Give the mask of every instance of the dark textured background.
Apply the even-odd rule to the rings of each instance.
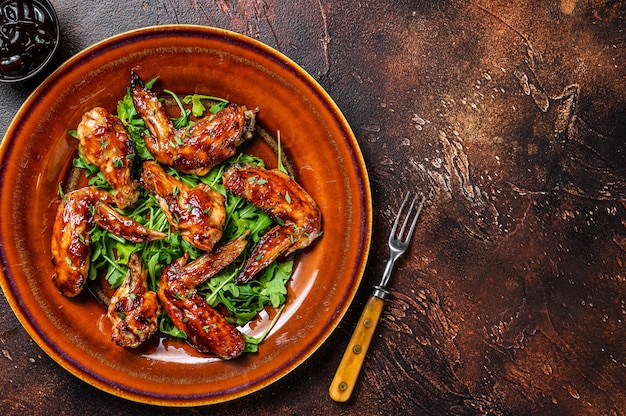
[[[58,63],[103,38],[137,27],[170,23],[194,23],[225,28],[259,39],[295,60],[329,92],[351,124],[363,152],[372,183],[374,216],[373,248],[362,288],[342,324],[317,353],[287,377],[259,392],[226,404],[190,409],[162,409],[124,401],[94,389],[68,373],[42,353],[23,330],[2,295],[0,299],[0,414],[145,414],[372,415],[377,414],[626,415],[626,172],[626,2],[618,0],[492,1],[352,1],[201,0],[98,1],[54,0],[63,31]],[[347,404],[335,404],[327,395],[328,386],[371,285],[381,273],[387,253],[384,243],[400,199],[396,191],[417,188],[429,199],[410,252],[398,263],[393,279],[393,290],[352,399]],[[4,131],[35,83],[0,87],[0,132]]]

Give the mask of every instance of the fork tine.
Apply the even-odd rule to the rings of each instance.
[[[418,206],[415,214],[409,231],[407,235],[405,240],[402,242],[407,243],[413,234],[417,220],[420,214],[425,200],[426,199],[423,195]],[[417,197],[417,194],[412,202],[414,203]],[[413,204],[412,203],[411,208],[413,208]],[[409,213],[411,212],[410,210]]]
[[[416,192],[411,202],[400,230],[398,234],[397,230],[400,220],[403,216],[403,212],[411,194],[410,190],[405,197],[396,216],[389,238],[390,243],[395,240],[404,244],[407,244],[412,235],[415,228],[416,223],[419,216],[425,200],[423,195],[420,201],[417,210],[411,221],[410,216],[413,210],[416,202],[419,195]],[[411,224],[408,233],[405,235],[406,228],[409,223]]]
[[[410,194],[410,190],[406,195],[399,209],[391,231],[389,239],[391,240],[391,239],[395,238],[397,227],[399,223],[401,216],[401,214],[408,199]]]
[[[402,241],[404,234],[407,224],[409,221],[409,216],[413,209],[415,202],[417,198],[417,193],[413,198],[406,214],[406,217],[399,234],[398,235],[398,239]],[[400,214],[401,216],[403,205],[398,213],[398,217],[400,217]],[[408,193],[407,191],[407,199],[410,194],[410,190]]]

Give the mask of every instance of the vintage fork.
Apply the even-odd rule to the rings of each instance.
[[[415,228],[416,223],[424,203],[424,197],[422,197],[416,208],[417,194],[413,197],[407,212],[403,215],[404,208],[410,198],[410,191],[405,197],[400,207],[388,240],[389,252],[389,259],[386,264],[382,279],[379,284],[373,287],[373,291],[366,304],[351,338],[331,384],[329,392],[332,399],[339,402],[345,402],[350,398],[364,360],[366,352],[369,346],[382,311],[384,300],[389,293],[386,287],[390,279],[391,273],[395,262],[407,249]],[[398,233],[398,226],[400,221],[403,216],[406,217]],[[406,233],[407,224],[411,225]],[[415,207],[415,212],[411,218]]]

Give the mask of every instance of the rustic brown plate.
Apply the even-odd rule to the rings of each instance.
[[[331,334],[348,308],[360,282],[370,246],[371,228],[371,194],[366,169],[356,139],[337,106],[316,81],[287,57],[257,41],[228,31],[198,26],[177,25],[152,27],[125,33],[103,41],[78,54],[59,68],[28,98],[9,127],[0,147],[1,272],[0,283],[10,304],[23,326],[42,349],[68,371],[95,387],[126,399],[158,405],[187,406],[224,402],[257,391],[289,373],[311,355]],[[195,92],[220,96],[249,107],[260,107],[259,121],[270,133],[280,130],[283,146],[295,168],[298,179],[319,204],[324,218],[324,235],[298,256],[288,303],[259,352],[227,362],[196,355],[176,343],[162,341],[138,350],[120,349],[110,341],[103,307],[87,292],[74,299],[63,298],[51,283],[50,240],[54,212],[59,200],[57,193],[58,184],[69,180],[72,159],[77,153],[76,143],[66,132],[75,129],[83,113],[98,104],[114,111],[118,100],[125,94],[132,68],[147,80],[159,75],[164,88],[183,94]],[[268,325],[269,319],[262,320],[256,326]]]

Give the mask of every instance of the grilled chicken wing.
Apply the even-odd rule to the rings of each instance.
[[[298,249],[306,247],[321,234],[321,213],[315,201],[301,186],[286,174],[276,169],[270,170],[254,165],[240,164],[235,164],[224,173],[224,184],[225,188],[258,206],[276,220],[279,224],[264,234],[258,242],[237,279],[238,283],[244,283],[282,254],[287,255]]]
[[[65,200],[59,205],[53,227],[51,249],[55,271],[53,282],[62,294],[69,297],[75,296],[81,292],[86,282],[90,262],[91,248],[91,237],[89,233],[94,224],[92,209],[98,200],[109,204],[113,202],[113,197],[106,192],[99,189],[90,187],[91,188],[82,188],[67,194]]]
[[[150,134],[144,138],[147,148],[154,156],[157,161],[186,173],[193,173],[203,176],[214,166],[236,153],[236,147],[252,136],[255,120],[255,112],[232,103],[217,113],[209,115],[197,121],[188,128],[176,129],[158,98],[147,88],[136,73],[131,72],[131,93],[135,108],[145,122]]]
[[[187,334],[187,341],[198,350],[205,353],[213,353],[224,359],[237,358],[243,351],[245,342],[242,334],[219,313],[207,303],[205,299],[197,293],[196,286],[206,281],[237,258],[246,246],[245,234],[235,240],[216,247],[214,251],[206,253],[189,264],[187,255],[176,260],[164,269],[160,279],[158,295],[165,311],[175,326]]]
[[[115,291],[108,308],[108,317],[112,325],[112,334],[111,338],[117,345],[125,347],[136,348],[156,332],[159,326],[159,319],[162,309],[156,293],[149,290],[147,284],[147,276],[148,272],[141,259],[137,253],[132,253],[127,264],[129,269],[123,284]]]
[[[107,204],[114,203],[114,198],[107,192],[95,187],[84,187],[66,194],[64,199],[57,209],[52,235],[51,249],[55,271],[52,279],[54,284],[63,295],[70,297],[78,295],[86,284],[89,269],[91,252],[91,240],[90,231],[96,223],[111,232],[117,235],[132,241],[150,241],[166,237],[166,234],[147,229],[140,224],[110,208]]]
[[[171,225],[180,231],[183,239],[201,250],[209,252],[222,236],[223,226],[226,216],[224,196],[203,183],[199,183],[195,188],[191,188],[182,182],[170,175],[157,163],[153,161],[148,161],[143,163],[142,176],[142,182],[147,190],[154,194],[159,204],[165,213]]]
[[[80,144],[79,151],[85,160],[98,167],[113,189],[116,205],[122,209],[135,203],[139,196],[136,181],[132,179],[132,168],[135,151],[133,142],[119,118],[101,107],[97,107],[84,114],[77,128],[77,133]]]

